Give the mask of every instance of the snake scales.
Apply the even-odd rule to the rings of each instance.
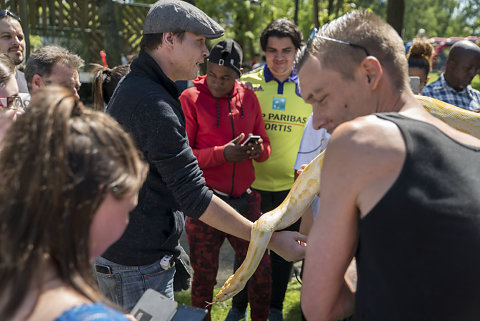
[[[305,209],[309,207],[315,196],[319,191],[320,183],[320,173],[323,161],[324,153],[322,153],[312,160],[296,180],[285,200],[275,209],[262,215],[253,225],[249,247],[245,260],[235,273],[225,283],[216,297],[216,303],[229,299],[242,290],[248,280],[255,271],[266,249],[272,235],[275,230],[280,230],[292,224],[297,221]],[[456,129],[476,137],[480,139],[480,114],[459,108],[429,97],[421,96],[416,96],[425,109],[435,116]]]

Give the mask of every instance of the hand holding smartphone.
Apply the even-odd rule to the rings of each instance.
[[[253,143],[257,141],[261,138],[259,135],[251,135],[247,137],[245,141],[241,144],[241,146],[245,146],[249,144],[247,143]]]

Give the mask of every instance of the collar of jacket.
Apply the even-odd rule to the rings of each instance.
[[[180,94],[174,82],[165,75],[161,68],[153,58],[145,50],[141,50],[137,58],[132,61],[131,66],[131,72],[136,75],[140,76],[147,77],[158,83],[162,84],[169,93],[171,95],[176,98],[178,98]]]

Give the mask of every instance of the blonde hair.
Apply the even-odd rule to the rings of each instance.
[[[147,166],[140,156],[132,140],[111,117],[104,113],[85,108],[67,89],[54,86],[47,86],[36,91],[33,95],[27,112],[14,123],[5,136],[4,147],[0,155],[0,259],[0,296],[5,298],[0,307],[0,315],[7,320],[14,315],[31,289],[41,290],[45,281],[45,272],[48,264],[53,264],[60,279],[80,293],[94,301],[99,299],[100,295],[91,271],[89,249],[89,229],[95,214],[108,192],[118,199],[138,192],[146,176]]]
[[[369,54],[377,58],[385,71],[389,74],[394,86],[400,89],[408,87],[408,73],[407,62],[405,58],[403,41],[395,30],[378,16],[368,11],[352,11],[322,26],[317,35],[335,39],[361,46],[367,49]],[[296,61],[297,71],[301,69],[304,62],[310,56],[317,56],[325,67],[337,71],[346,79],[353,79],[353,69],[357,67],[366,56],[366,52],[357,47],[343,44],[316,36],[312,39],[310,44],[303,47],[297,56]]]

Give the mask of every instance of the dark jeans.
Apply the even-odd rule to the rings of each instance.
[[[190,247],[190,261],[194,271],[191,294],[191,304],[196,307],[205,308],[207,302],[211,302],[218,269],[219,251],[225,239],[228,239],[235,252],[235,258],[242,262],[246,255],[250,243],[215,229],[197,219],[191,218],[187,218],[186,229],[188,240]],[[271,283],[270,259],[268,255],[265,253],[257,269],[247,284],[248,294],[250,298],[251,316],[251,321],[263,321],[268,319]],[[241,214],[252,222],[256,220],[260,217],[260,195],[254,191],[248,196],[247,211]],[[211,319],[210,313],[203,320],[208,321]],[[211,305],[207,306],[210,312]],[[248,305],[248,296],[246,299]]]
[[[288,284],[292,274],[293,262],[286,261],[274,252],[270,250],[270,256],[272,271],[272,286],[270,308],[274,308],[283,311],[283,303]],[[263,214],[274,209],[281,204],[288,194],[289,190],[276,192],[272,192],[256,190],[261,196],[261,210]],[[241,311],[245,310],[248,303],[247,294],[245,290],[243,290],[232,298],[232,306]],[[296,222],[283,230],[298,231],[300,224],[300,219]],[[235,271],[242,263],[235,260],[234,267]]]

